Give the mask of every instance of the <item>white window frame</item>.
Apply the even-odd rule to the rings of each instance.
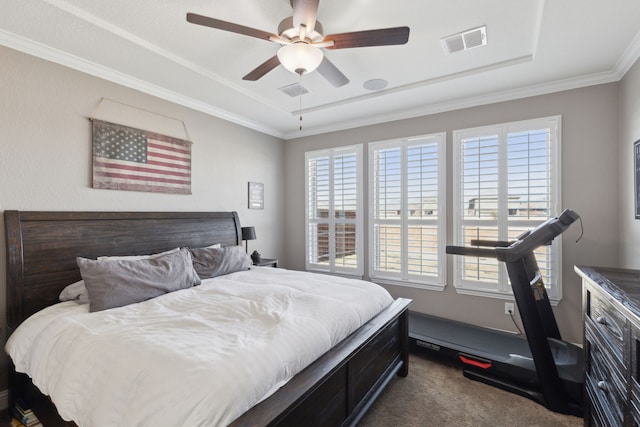
[[[508,240],[507,236],[508,226],[532,228],[548,218],[555,217],[560,213],[561,201],[561,116],[549,117],[453,131],[453,138],[453,245],[464,246],[463,226],[483,225],[483,220],[463,220],[462,215],[463,206],[461,176],[462,171],[461,146],[463,140],[497,134],[499,141],[499,172],[498,207],[503,210],[507,208],[507,183],[505,177],[508,165],[506,157],[507,147],[507,134],[528,131],[545,128],[549,129],[550,147],[549,152],[551,157],[549,176],[551,182],[549,190],[551,202],[549,206],[550,211],[548,217],[521,221],[509,219],[508,215],[498,215],[497,222],[499,233],[498,240]],[[504,265],[500,262],[498,283],[464,280],[462,274],[463,256],[453,256],[454,285],[457,293],[506,299],[513,299],[513,294]],[[556,304],[562,299],[562,253],[561,236],[552,242],[550,258],[550,280],[545,282],[549,298],[552,304]]]
[[[305,266],[306,270],[350,276],[362,277],[364,269],[363,230],[364,223],[363,216],[363,162],[362,158],[363,148],[362,144],[354,145],[322,150],[305,152]],[[356,191],[357,195],[356,218],[335,218],[334,189],[334,160],[336,156],[351,153],[356,154]],[[330,190],[328,219],[310,218],[309,169],[309,160],[328,156],[330,160],[329,183]],[[336,265],[335,250],[335,224],[355,224],[356,230],[356,267],[347,267]],[[329,232],[329,264],[314,263],[312,259],[313,255],[310,251],[310,234],[312,224],[327,223]]]
[[[446,220],[447,216],[446,205],[446,132],[369,143],[369,224],[368,237],[369,245],[368,270],[369,278],[376,283],[397,285],[442,291],[446,285]],[[426,218],[408,218],[408,194],[407,149],[411,146],[421,145],[425,143],[437,143],[438,155],[438,175],[437,206],[438,212],[437,219]],[[376,214],[375,159],[376,149],[400,148],[402,157],[401,166],[401,209],[402,213],[399,220],[385,220],[376,218]],[[409,242],[408,231],[410,225],[436,225],[438,232],[438,269],[437,276],[408,274],[408,252]],[[401,229],[401,271],[397,273],[376,269],[376,251],[375,230],[376,224],[398,224]]]

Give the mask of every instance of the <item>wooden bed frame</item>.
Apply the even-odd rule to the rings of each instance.
[[[226,245],[241,245],[241,228],[238,215],[234,212],[36,212],[4,211],[7,253],[7,323],[9,335],[26,318],[37,311],[58,302],[58,295],[65,286],[81,279],[75,259],[79,256],[90,258],[105,255],[125,255],[154,253],[180,246],[202,247],[215,243]],[[408,307],[411,300],[397,299],[390,306],[296,376],[282,388],[235,420],[231,426],[287,426],[296,425],[342,426],[356,425],[394,375],[406,376],[408,372]],[[16,373],[11,364],[9,375],[10,406],[18,398],[25,399],[46,426],[72,426],[76,424],[61,419],[50,400],[39,392],[26,375]]]

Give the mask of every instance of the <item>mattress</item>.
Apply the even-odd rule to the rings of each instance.
[[[74,421],[83,427],[186,425],[207,427],[228,424],[258,402],[270,395],[308,365],[373,317],[392,302],[391,296],[381,287],[369,282],[311,273],[263,267],[205,280],[199,286],[170,293],[139,303],[93,313],[88,313],[88,305],[65,302],[46,308],[24,321],[8,340],[6,350],[18,371],[28,375],[43,394],[49,395],[63,418]]]

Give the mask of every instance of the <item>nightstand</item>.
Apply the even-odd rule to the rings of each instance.
[[[277,268],[278,260],[279,259],[274,259],[262,258],[259,262],[255,263],[254,261],[253,266],[270,267]]]

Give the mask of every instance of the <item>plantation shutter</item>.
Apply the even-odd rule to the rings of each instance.
[[[306,153],[306,191],[307,195],[306,220],[306,269],[357,275],[362,275],[362,194],[361,169],[362,145]]]
[[[370,164],[370,277],[376,281],[424,286],[429,285],[436,287],[444,287],[444,178],[444,134],[426,136],[372,143],[369,150]]]
[[[471,246],[471,240],[514,241],[520,235],[549,218],[556,216],[559,211],[559,181],[557,172],[559,161],[559,116],[454,132],[454,240],[456,245]],[[497,260],[490,258],[455,256],[454,261],[454,284],[458,289],[472,293],[481,293],[485,292],[510,295],[511,291],[506,270]],[[559,273],[560,239],[556,239],[552,245],[539,248],[535,254],[551,299],[560,297]]]

